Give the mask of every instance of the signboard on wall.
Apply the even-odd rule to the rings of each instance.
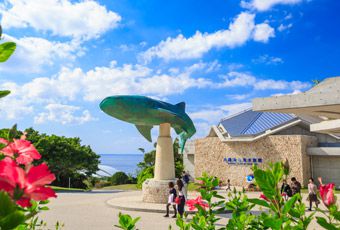
[[[261,164],[263,162],[262,158],[229,158],[225,157],[223,160],[223,162],[226,162],[227,164],[234,165],[246,165]]]

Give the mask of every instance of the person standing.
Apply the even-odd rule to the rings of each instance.
[[[317,187],[314,182],[314,179],[312,178],[309,179],[308,189],[308,193],[309,205],[310,205],[308,210],[311,211],[312,209],[312,203],[315,202],[316,206],[316,208],[318,208],[318,204],[320,203],[317,197]]]
[[[231,191],[231,186],[230,179],[227,180],[226,191]]]
[[[294,195],[298,193],[300,194],[301,190],[301,183],[297,181],[295,177],[292,177],[291,180],[291,185],[292,195]]]
[[[175,205],[175,200],[177,196],[177,193],[175,187],[174,189],[174,184],[173,182],[169,182],[168,184],[169,190],[168,202],[166,206],[166,215],[163,216],[165,217],[169,217],[169,207],[172,206],[173,206],[174,211],[174,215],[171,217],[176,218],[177,214],[176,203]]]
[[[182,173],[182,180],[184,185],[185,191],[185,197],[187,197],[188,186],[190,181],[190,177],[188,173],[184,171]]]
[[[186,193],[183,181],[179,179],[176,183],[177,185],[178,191],[177,206],[177,210],[180,216],[183,217],[184,212],[184,208],[186,200],[187,200]]]
[[[285,178],[283,181],[283,183],[281,187],[281,194],[284,198],[287,201],[289,197],[293,196],[292,195],[292,191],[289,185],[286,180]]]

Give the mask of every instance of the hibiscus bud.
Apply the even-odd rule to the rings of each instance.
[[[262,195],[261,193],[260,198],[265,200],[269,202],[269,200],[263,193]]]
[[[286,158],[282,165],[284,170],[284,174],[287,175],[289,174],[290,169],[288,159]]]
[[[334,189],[335,185],[334,183],[330,183],[332,184],[320,185],[320,195],[324,204],[328,207],[336,203],[336,199],[334,195]]]

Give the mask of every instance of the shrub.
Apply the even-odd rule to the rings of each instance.
[[[148,179],[153,178],[154,174],[154,167],[148,167],[140,171],[137,177],[137,188],[142,188],[142,185],[144,181]]]
[[[116,185],[125,184],[129,183],[129,179],[128,175],[125,174],[127,173],[121,172],[117,172],[111,176],[110,180],[112,185]]]
[[[108,186],[112,185],[111,184],[111,182],[107,180],[100,180],[95,183],[95,188],[102,188]]]

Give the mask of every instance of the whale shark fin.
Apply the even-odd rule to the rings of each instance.
[[[141,134],[150,142],[152,142],[151,133],[151,128],[152,130],[153,126],[140,125],[136,125],[136,127]]]
[[[184,113],[186,105],[185,102],[181,102],[179,103],[178,103],[174,106],[176,106],[182,110]]]

